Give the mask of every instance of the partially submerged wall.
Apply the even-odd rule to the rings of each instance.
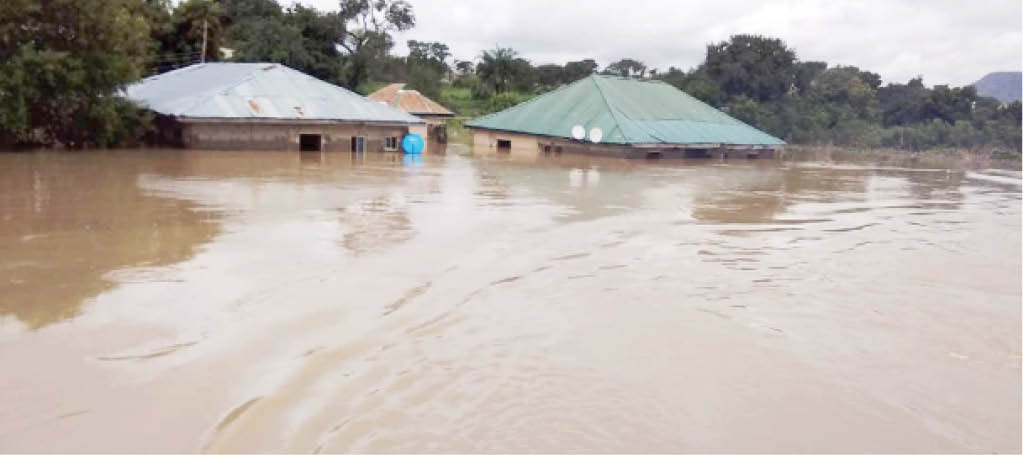
[[[603,144],[526,134],[479,129],[473,129],[473,145],[475,150],[486,150],[526,157],[541,154],[553,154],[570,153],[619,158],[641,159],[648,158],[771,158],[775,156],[774,150],[769,148],[740,146],[724,147],[717,145],[689,146],[685,147],[668,145],[660,146],[635,146]]]
[[[291,150],[298,151],[300,147],[300,135],[319,135],[322,141],[321,145],[322,151],[351,151],[353,137],[363,137],[365,142],[365,151],[374,152],[385,151],[385,138],[392,137],[399,143],[401,139],[410,130],[408,125],[387,125],[356,123],[282,123],[260,122],[189,122],[183,124],[182,145],[189,148],[204,149],[239,150]]]

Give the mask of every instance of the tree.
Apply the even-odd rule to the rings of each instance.
[[[605,70],[605,74],[619,75],[623,77],[639,77],[641,78],[645,76],[647,69],[646,65],[636,60],[627,58],[610,64]]]
[[[455,63],[455,71],[461,76],[467,76],[473,74],[475,70],[475,66],[472,61],[456,60]]]
[[[448,45],[438,42],[422,42],[410,39],[407,43],[409,52],[406,62],[408,76],[407,81],[411,87],[416,89],[428,97],[433,98],[439,97],[441,80],[452,71],[445,61],[451,56]]]
[[[267,61],[280,62],[292,51],[288,48],[296,39],[291,30],[284,27],[283,21],[284,11],[275,0],[218,0],[225,12],[223,22],[225,26],[225,45],[235,50],[234,59],[241,61]]]
[[[808,98],[818,111],[822,127],[830,132],[831,140],[836,143],[845,144],[859,143],[865,138],[870,127],[878,124],[878,105],[875,90],[860,78],[860,72],[855,67],[836,67],[826,70],[817,77],[810,91]]]
[[[918,77],[910,80],[907,84],[889,84],[878,89],[877,95],[881,112],[882,126],[887,127],[908,125],[924,120],[924,107],[929,96],[927,90],[922,83],[922,79]]]
[[[366,79],[373,64],[382,61],[394,43],[389,33],[411,29],[416,24],[411,5],[404,0],[340,0],[339,23],[345,27],[342,33],[343,39],[338,43],[347,53],[345,64],[345,81],[347,86],[353,89]]]
[[[953,124],[958,120],[965,120],[971,118],[974,103],[978,100],[975,87],[970,86],[955,88],[944,85],[938,85],[931,90],[928,98],[923,107],[923,116],[927,119],[939,119],[949,124]]]
[[[145,63],[144,74],[152,74],[160,71],[161,67],[169,67],[173,65],[177,65],[179,60],[186,62],[186,58],[174,58],[180,56],[170,56],[161,54],[163,44],[171,33],[171,16],[173,8],[169,0],[143,0],[129,6],[134,6],[133,14],[144,19],[148,26],[151,39],[148,44],[150,57]]]
[[[436,65],[424,60],[409,58],[406,63],[407,76],[405,80],[410,88],[417,90],[424,95],[430,98],[435,99],[439,98],[441,81],[444,75],[441,69]]]
[[[512,49],[498,47],[492,50],[484,51],[481,56],[481,61],[477,66],[476,71],[482,85],[477,92],[484,94],[499,94],[513,89],[518,90],[529,90],[533,84],[532,65],[526,60],[518,57],[517,52]]]
[[[682,89],[692,96],[704,102],[713,106],[720,106],[725,104],[727,100],[727,96],[716,81],[710,78],[704,71],[697,70],[689,73],[683,81]]]
[[[321,79],[337,83],[341,83],[342,66],[341,55],[336,46],[342,40],[342,32],[336,13],[321,13],[313,8],[305,7],[297,3],[288,9],[283,19],[286,26],[294,30],[300,38],[297,48],[284,63],[292,67]]]
[[[283,11],[280,5],[274,0],[217,0],[219,4],[223,7],[226,20],[226,25],[230,26],[247,20],[256,19],[279,18],[283,15]]]
[[[827,63],[818,61],[810,61],[806,62],[796,62],[793,69],[794,78],[793,83],[798,94],[805,96],[810,90],[812,82],[828,67]]]
[[[652,74],[651,78],[665,82],[671,85],[684,90],[687,77],[687,73],[681,69],[671,65],[668,70],[656,74]]]
[[[879,74],[868,71],[860,70],[855,67],[848,67],[855,69],[860,80],[867,84],[872,90],[878,90],[883,82],[881,77]]]
[[[597,72],[598,66],[594,59],[585,59],[584,60],[567,62],[564,66],[563,78],[562,82],[566,83],[570,83],[589,76]]]
[[[728,97],[741,94],[759,102],[764,102],[780,99],[788,92],[794,81],[795,53],[779,39],[753,35],[734,35],[729,40],[716,44],[708,45],[705,62],[701,67],[711,79],[716,81]]]
[[[223,39],[223,22],[225,18],[225,11],[223,6],[210,0],[185,0],[175,8],[171,17],[170,33],[166,35],[160,50],[161,55],[185,56],[193,60],[200,60],[203,55],[205,41],[205,61],[215,61],[220,59],[220,49]]]
[[[562,66],[555,64],[546,64],[535,67],[535,71],[537,82],[544,90],[549,90],[557,87],[563,83],[564,79],[564,69]]]
[[[732,99],[724,109],[732,116],[738,119],[751,124],[758,124],[760,107],[757,102],[744,95],[740,94]]]
[[[337,48],[341,35],[336,13],[322,13],[313,8],[295,4],[287,10],[278,14],[270,10],[265,14],[239,18],[231,18],[232,23],[227,32],[235,49],[234,59],[238,61],[267,62],[278,62],[323,80],[335,83],[341,83],[342,68],[341,55]]]
[[[40,2],[17,0],[4,3],[0,10],[0,142],[21,143],[62,144],[69,147],[111,144],[126,140],[144,126],[145,120],[134,106],[116,95],[118,91],[141,75],[147,58],[152,49],[146,17],[138,13],[145,6],[137,0],[50,0],[45,6]]]
[[[445,44],[438,42],[422,42],[414,40],[410,40],[406,42],[409,49],[409,58],[432,63],[439,67],[443,67],[444,72],[448,70],[446,61],[451,55],[449,47]]]
[[[651,74],[651,78],[663,81],[710,105],[717,106],[721,106],[725,104],[725,98],[716,82],[708,77],[704,71],[700,69],[693,70],[688,73],[676,67],[672,66],[667,71],[655,74]]]

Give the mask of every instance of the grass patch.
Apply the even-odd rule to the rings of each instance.
[[[464,126],[464,123],[469,119],[466,117],[457,117],[448,119],[446,123],[448,143],[451,144],[460,144],[472,147],[472,131]]]
[[[366,81],[361,84],[356,88],[356,92],[364,96],[366,96],[376,91],[385,86],[390,84],[390,82],[372,81]]]
[[[474,118],[488,113],[489,104],[489,100],[476,98],[472,94],[472,89],[465,87],[457,87],[446,85],[440,89],[440,99],[437,101],[450,109],[460,116]]]

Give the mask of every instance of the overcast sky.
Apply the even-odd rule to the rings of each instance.
[[[499,46],[513,48],[535,64],[556,63],[593,57],[602,66],[626,56],[662,70],[672,66],[688,69],[703,61],[706,43],[721,41],[736,33],[753,33],[782,38],[802,60],[822,60],[832,64],[852,65],[881,74],[886,82],[902,82],[921,74],[926,84],[967,85],[991,71],[1019,71],[1022,65],[1021,0],[789,0],[767,1],[712,0],[696,1],[667,0],[411,0],[417,20],[416,28],[396,36],[395,55],[407,54],[406,40],[439,41],[449,45],[455,58],[465,60],[476,59],[482,50]],[[323,10],[337,10],[337,0],[301,0],[305,4]],[[279,0],[283,6],[292,0]]]

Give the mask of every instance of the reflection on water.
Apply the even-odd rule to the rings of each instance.
[[[497,154],[439,154],[432,144],[429,155],[178,151],[0,154],[0,365],[0,451],[564,452],[569,451],[1020,451],[1020,173],[770,161],[623,161],[571,155],[527,158]]]
[[[0,242],[2,279],[0,283],[0,315],[12,315],[31,327],[38,327],[77,315],[82,302],[113,285],[105,274],[121,267],[156,267],[181,261],[190,256],[197,246],[210,240],[218,231],[216,212],[195,211],[195,204],[179,199],[157,197],[147,194],[136,185],[137,175],[153,164],[128,156],[105,156],[97,160],[57,154],[4,156],[0,172]],[[169,155],[163,157],[172,169],[176,159]]]
[[[406,166],[413,167],[418,167],[423,165],[423,159],[422,155],[416,154],[409,155],[404,155],[402,163]]]

